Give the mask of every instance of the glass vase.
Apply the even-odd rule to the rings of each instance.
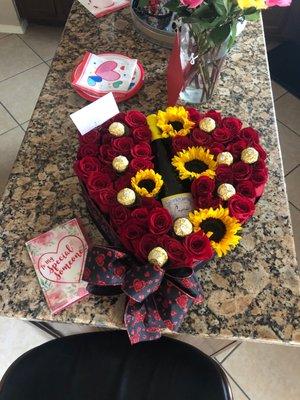
[[[183,79],[184,83],[183,88],[180,94],[180,99],[185,103],[189,103],[198,104],[208,102],[212,97],[218,81],[222,66],[228,52],[227,47],[227,40],[218,46],[205,51],[205,41],[202,46],[194,37],[188,24],[183,24],[180,33],[180,55],[183,74]]]

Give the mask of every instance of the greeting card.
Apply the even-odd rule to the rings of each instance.
[[[26,246],[35,269],[40,284],[51,312],[55,314],[88,295],[86,288],[87,284],[81,280],[87,255],[88,246],[80,228],[77,220],[73,219],[50,230],[27,242]]]
[[[112,12],[119,10],[128,6],[130,2],[129,0],[79,0],[80,3],[86,8],[95,16],[98,18],[102,16],[106,15]]]
[[[86,52],[82,61],[80,74],[73,77],[72,81],[72,85],[77,88],[85,90],[92,94],[100,95],[107,92],[122,93],[126,93],[131,87],[133,78],[137,65],[137,60],[119,54],[111,53],[105,53],[100,55],[96,55],[89,52]]]

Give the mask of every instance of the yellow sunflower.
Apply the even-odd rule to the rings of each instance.
[[[200,229],[207,235],[211,242],[212,246],[219,257],[227,254],[227,252],[231,250],[238,244],[241,237],[236,233],[241,230],[241,224],[234,218],[229,215],[229,209],[220,206],[218,209],[214,209],[210,208],[192,212],[188,215],[190,220],[194,226],[194,231],[198,231]]]
[[[190,121],[188,111],[184,107],[180,106],[175,106],[173,107],[169,107],[164,111],[159,110],[157,114],[157,126],[162,132],[163,137],[174,136],[178,135],[182,136],[186,136],[194,126],[195,124],[191,119]]]
[[[160,130],[157,125],[157,115],[155,114],[151,114],[146,117],[149,128],[151,132],[152,140],[154,140],[168,137],[168,135]]]
[[[131,185],[135,192],[144,197],[153,197],[157,195],[161,188],[163,184],[162,176],[154,171],[153,169],[148,169],[144,170],[139,170],[134,177],[131,178]]]
[[[176,168],[179,173],[180,180],[197,178],[201,176],[207,176],[211,178],[214,178],[217,165],[216,161],[214,161],[214,157],[209,150],[202,147],[194,147],[194,146],[187,149],[177,153],[177,155],[172,158],[172,165]]]

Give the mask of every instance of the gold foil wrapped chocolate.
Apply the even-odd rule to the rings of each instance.
[[[222,183],[218,188],[218,194],[221,199],[226,201],[236,194],[236,191],[233,185],[226,183]]]
[[[250,164],[254,163],[258,160],[259,156],[259,155],[258,151],[254,148],[253,147],[249,147],[245,149],[244,149],[241,154],[241,160],[248,164]]]
[[[158,265],[160,267],[161,267],[166,263],[168,259],[168,255],[166,251],[161,247],[155,247],[150,251],[148,255],[148,262],[154,265]]]
[[[173,228],[176,235],[182,237],[186,236],[192,233],[193,229],[193,226],[189,219],[187,218],[182,217],[175,220]]]
[[[129,163],[128,159],[124,156],[120,155],[120,156],[115,157],[112,162],[112,165],[114,169],[118,172],[124,172],[127,168],[129,164]]]
[[[136,195],[134,191],[132,189],[128,188],[123,188],[125,189],[120,190],[117,195],[117,201],[121,204],[125,206],[128,206],[133,205],[136,199]]]
[[[212,132],[216,127],[216,125],[215,120],[209,117],[204,117],[199,123],[199,125],[200,129],[208,133]]]
[[[217,155],[217,163],[220,164],[224,164],[229,166],[230,165],[233,163],[233,157],[231,153],[229,152],[222,152]]]
[[[117,137],[123,136],[125,133],[125,127],[122,123],[118,122],[113,122],[109,127],[108,129],[110,134]]]

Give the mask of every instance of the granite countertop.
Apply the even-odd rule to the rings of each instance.
[[[144,87],[135,97],[120,106],[121,110],[136,109],[149,113],[166,106],[166,83],[165,74],[169,51],[150,43],[134,30],[128,8],[97,20],[79,4],[75,2],[65,28],[63,35],[11,174],[0,209],[0,315],[25,319],[76,323],[110,327],[122,327],[124,296],[88,298],[55,316],[49,312],[25,247],[26,241],[74,217],[81,218],[91,236],[99,235],[88,215],[78,182],[72,170],[77,146],[76,131],[69,116],[73,112],[88,104],[74,92],[69,83],[70,75],[78,57],[88,50],[95,53],[113,51],[139,58],[146,68],[146,78]],[[222,338],[253,339],[272,342],[300,344],[299,311],[299,281],[279,144],[265,50],[263,31],[260,23],[249,23],[231,52],[221,76],[221,81],[211,103],[201,109],[213,108],[222,110],[227,115],[234,114],[260,131],[262,142],[269,154],[270,179],[264,197],[259,201],[254,219],[245,227],[241,244],[228,256],[212,262],[198,273],[205,291],[206,302],[202,305],[195,305],[185,319],[180,331],[189,334]]]

